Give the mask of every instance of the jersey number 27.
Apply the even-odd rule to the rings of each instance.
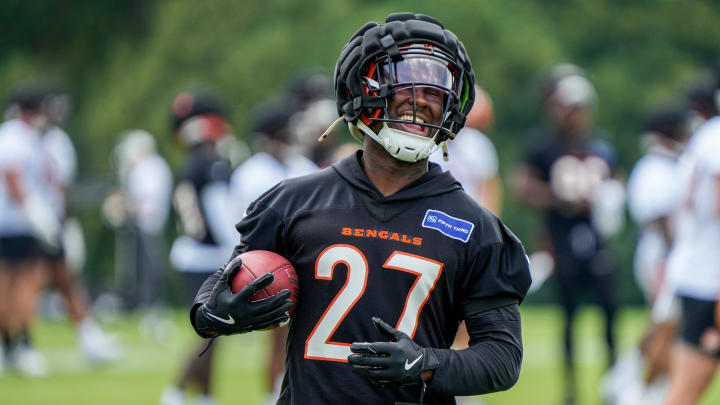
[[[305,358],[319,360],[347,362],[347,357],[351,354],[350,343],[332,342],[330,338],[351,309],[364,293],[368,275],[368,264],[365,255],[356,247],[345,244],[335,244],[327,248],[317,257],[315,268],[315,279],[332,280],[334,267],[341,262],[347,267],[347,280],[318,321],[306,341],[305,346]],[[413,337],[417,328],[419,314],[439,278],[443,267],[442,263],[423,257],[395,250],[382,267],[386,269],[402,271],[414,274],[418,277],[409,290],[401,316],[396,325],[397,329]]]

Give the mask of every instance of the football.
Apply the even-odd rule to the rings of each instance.
[[[291,316],[298,301],[299,289],[299,281],[294,268],[288,260],[279,254],[270,251],[260,250],[246,251],[240,255],[242,262],[241,268],[231,282],[231,289],[234,294],[257,278],[266,273],[270,273],[274,275],[274,280],[270,285],[256,293],[251,299],[251,302],[269,297],[282,290],[286,289],[290,291],[290,299],[294,305],[288,312]]]

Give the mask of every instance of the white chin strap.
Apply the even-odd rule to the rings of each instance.
[[[360,131],[384,147],[389,154],[395,158],[407,162],[416,162],[427,158],[436,150],[441,146],[435,143],[438,133],[434,137],[430,138],[391,128],[384,122],[381,130],[377,134],[359,119],[356,126],[349,123],[350,131],[356,138],[361,139]]]

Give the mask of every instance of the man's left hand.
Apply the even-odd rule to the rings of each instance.
[[[372,342],[352,343],[351,348],[352,354],[348,358],[352,371],[383,387],[388,387],[413,384],[418,384],[440,365],[433,352],[416,344],[408,335],[392,327],[377,317],[373,317],[372,321],[375,326],[391,342]]]

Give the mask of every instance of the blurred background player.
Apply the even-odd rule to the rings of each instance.
[[[718,328],[718,298],[720,294],[720,251],[718,247],[720,243],[720,118],[716,115],[706,121],[694,132],[678,161],[678,174],[676,178],[680,188],[680,205],[676,215],[676,232],[673,247],[668,257],[667,268],[669,282],[681,304],[681,312],[678,330],[678,338],[673,347],[670,368],[670,387],[665,405],[690,405],[698,403],[711,382],[715,374],[720,356],[720,332]],[[720,98],[720,73],[715,72],[711,94],[716,106]]]
[[[336,120],[335,102],[332,87],[332,78],[321,69],[317,68],[297,73],[292,79],[288,88],[289,106],[293,115],[290,121],[291,130],[295,134],[297,144],[301,149],[301,153],[310,159],[319,167],[326,167],[333,163],[334,152],[337,146],[335,138],[326,139],[322,142],[318,142],[318,138]]]
[[[70,319],[76,326],[79,345],[86,359],[92,363],[116,360],[120,358],[121,352],[113,337],[105,333],[90,313],[87,294],[79,276],[84,263],[85,253],[82,229],[79,221],[71,216],[72,209],[69,194],[77,169],[77,155],[70,136],[59,126],[66,120],[72,109],[72,98],[60,88],[46,85],[46,89],[39,95],[46,104],[51,125],[41,136],[45,154],[48,158],[53,175],[48,177],[47,187],[48,199],[62,227],[59,248],[46,254],[48,264],[50,285],[56,288],[64,302],[66,311]],[[15,109],[12,105],[9,110]]]
[[[30,332],[35,317],[38,298],[47,264],[46,257],[47,252],[57,252],[60,247],[61,226],[51,204],[47,185],[54,174],[51,160],[44,152],[41,135],[53,125],[50,112],[51,100],[45,98],[46,89],[41,86],[33,86],[19,89],[13,97],[14,111],[9,114],[10,118],[0,128],[0,330],[2,334],[3,348],[0,358],[0,371],[5,362],[26,376],[37,377],[46,374],[45,358],[33,348],[30,339]]]
[[[240,221],[248,205],[262,194],[284,179],[305,175],[315,171],[319,168],[313,161],[302,155],[291,122],[294,112],[290,105],[274,101],[261,104],[251,116],[255,117],[252,133],[254,154],[232,172],[230,187],[230,203],[235,214],[234,221]],[[268,367],[268,403],[276,403],[284,370],[285,344],[288,330],[286,326],[270,330],[273,342]]]
[[[242,218],[245,210],[249,204],[267,190],[282,180],[291,177],[301,176],[317,170],[317,165],[300,153],[301,149],[298,144],[297,137],[290,124],[294,112],[290,106],[278,101],[268,101],[257,107],[252,114],[254,121],[251,131],[253,155],[235,169],[232,175],[230,184],[232,209],[235,216],[233,220],[238,221]]]
[[[302,149],[303,154],[307,157],[320,168],[330,166],[335,160],[335,154],[339,145],[337,141],[340,137],[331,137],[323,138],[322,142],[317,141],[320,137],[331,124],[335,121],[336,117],[335,101],[331,99],[321,99],[311,103],[304,109],[294,113],[291,120],[291,126],[292,130],[297,136],[298,142]]]
[[[718,80],[714,71],[710,70],[701,73],[690,88],[687,95],[691,117],[690,128],[692,133],[708,120],[718,115],[718,103],[716,99],[716,81]]]
[[[116,252],[116,282],[122,296],[125,307],[131,310],[147,310],[157,309],[164,304],[166,291],[165,268],[167,252],[164,232],[168,218],[173,181],[170,169],[164,158],[157,153],[155,137],[143,130],[136,129],[123,133],[113,151],[120,187],[110,192],[103,203],[102,210],[107,220],[118,229],[118,244]]]
[[[502,186],[498,171],[498,156],[493,144],[486,134],[494,121],[494,115],[491,98],[480,86],[475,85],[476,100],[466,120],[464,128],[460,130],[455,139],[447,143],[449,160],[445,161],[441,150],[436,151],[429,159],[437,163],[445,170],[449,170],[461,184],[468,194],[499,217],[502,203]]]
[[[686,106],[666,106],[653,111],[647,118],[643,130],[642,146],[645,152],[635,165],[628,179],[628,203],[630,214],[640,231],[634,257],[635,281],[644,294],[648,307],[652,309],[660,293],[665,275],[665,265],[672,242],[673,229],[672,218],[679,205],[679,193],[674,182],[667,180],[676,178],[676,163],[689,135],[690,115]],[[667,378],[670,348],[676,329],[676,313],[664,310],[662,314],[655,312],[651,318],[651,327],[638,348],[621,357],[615,366],[609,371],[605,380],[603,392],[608,405],[653,404],[662,404],[667,391]]]
[[[183,287],[183,296],[187,305],[191,304],[197,291],[208,276],[224,265],[224,259],[232,250],[236,241],[234,223],[229,216],[228,189],[231,168],[230,161],[220,156],[218,149],[224,138],[234,136],[218,101],[208,92],[182,92],[175,97],[172,104],[172,128],[178,142],[187,154],[173,194],[173,206],[179,218],[181,233],[173,243],[170,252],[170,263],[180,274]],[[210,405],[216,403],[212,396],[212,367],[216,345],[211,345],[203,355],[199,355],[207,345],[198,340],[196,347],[187,359],[176,384],[164,391],[161,401],[161,405],[182,405],[186,403],[186,390],[192,386],[198,389],[201,396],[194,404]]]
[[[531,136],[536,140],[529,149],[517,177],[516,189],[521,200],[543,213],[545,231],[548,236],[554,257],[560,304],[564,308],[565,404],[574,404],[576,399],[576,385],[573,328],[580,290],[587,288],[594,292],[603,311],[605,322],[605,338],[608,366],[614,363],[616,353],[614,333],[616,306],[613,298],[615,259],[604,240],[621,228],[624,202],[622,186],[613,180],[614,152],[610,145],[598,138],[598,131],[593,124],[593,109],[596,99],[596,91],[579,67],[563,63],[553,68],[543,87],[543,101],[544,125],[536,129]]]

